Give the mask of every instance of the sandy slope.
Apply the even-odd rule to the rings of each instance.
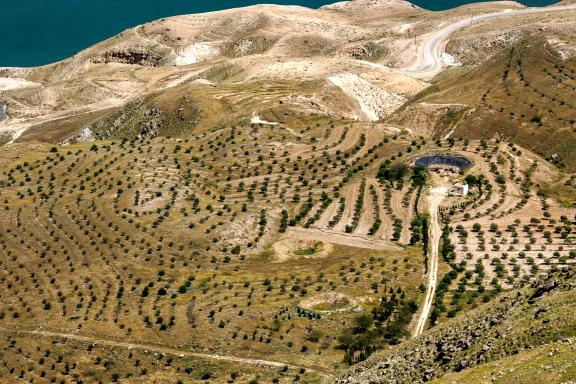
[[[476,22],[543,12],[560,15],[576,7],[571,6],[489,13],[508,5],[490,3],[466,7],[453,11],[430,13],[401,0],[357,0],[350,2],[342,2],[317,10],[294,6],[260,5],[217,12],[166,18],[133,28],[98,44],[60,63],[32,69],[0,69],[0,90],[8,106],[9,124],[34,127],[56,119],[91,113],[122,105],[164,89],[181,87],[191,89],[200,85],[195,80],[202,79],[217,88],[226,83],[241,83],[263,89],[259,82],[273,84],[283,81],[298,83],[304,81],[313,82],[316,88],[313,97],[318,113],[367,121],[379,120],[391,114],[408,99],[424,89],[429,84],[415,78],[425,78],[441,69],[450,59],[444,49],[447,40],[453,32],[466,27],[469,15],[474,12]],[[277,95],[259,92],[262,99],[258,109],[244,108],[236,120],[247,118],[278,102]],[[413,42],[418,34],[417,53]],[[85,127],[77,126],[77,134]],[[304,96],[295,92],[291,97]]]
[[[329,81],[343,90],[344,93],[356,101],[367,119],[371,121],[377,121],[389,115],[402,105],[406,100],[404,97],[394,94],[375,85],[353,73],[347,73],[330,77]]]
[[[40,84],[20,78],[6,77],[0,77],[0,92],[3,91],[15,90],[18,89],[31,87],[40,86]]]
[[[174,65],[179,66],[184,66],[208,60],[218,56],[220,52],[217,46],[209,43],[196,43],[185,47],[176,53],[176,56],[174,60]]]

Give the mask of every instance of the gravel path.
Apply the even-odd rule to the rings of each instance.
[[[439,219],[438,214],[440,206],[448,191],[447,187],[432,187],[428,197],[428,202],[430,215],[431,231],[430,241],[431,243],[431,248],[429,264],[430,264],[428,275],[428,284],[424,303],[414,333],[415,337],[420,335],[423,331],[433,303],[437,283],[439,244],[442,233],[441,225]]]

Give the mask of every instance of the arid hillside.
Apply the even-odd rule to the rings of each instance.
[[[548,276],[525,290],[512,292],[503,296],[493,303],[481,307],[460,318],[448,322],[423,337],[415,339],[391,350],[375,355],[338,379],[334,383],[352,383],[383,382],[390,383],[409,382],[416,383],[429,382],[437,384],[444,383],[483,383],[487,380],[494,383],[519,383],[568,382],[576,376],[576,372],[573,362],[576,355],[574,344],[576,335],[574,331],[574,290],[576,286],[574,269],[568,269]],[[446,372],[454,372],[443,377]]]
[[[574,171],[576,164],[573,146],[576,141],[576,105],[574,97],[576,93],[576,60],[568,58],[570,54],[560,48],[556,40],[546,39],[536,34],[532,34],[513,44],[481,65],[464,74],[456,73],[446,75],[420,94],[390,120],[408,124],[420,114],[425,114],[430,105],[452,107],[452,110],[443,110],[443,114],[435,119],[432,133],[436,138],[448,135],[471,138],[488,138],[497,137],[517,143],[536,152],[569,171]]]
[[[429,12],[400,0],[353,0],[316,9],[262,5],[207,14],[176,16],[129,29],[64,61],[41,68],[0,68],[0,381],[11,383],[325,383],[522,383],[529,379],[558,384],[574,379],[574,268],[576,264],[576,131],[576,6],[568,1],[554,7],[529,9],[511,1],[473,4],[442,12]]]
[[[215,125],[269,114],[316,115],[351,118],[363,121],[377,121],[385,118],[430,84],[430,78],[411,75],[402,71],[419,63],[418,52],[430,36],[447,23],[492,12],[523,8],[512,2],[471,5],[444,12],[428,12],[403,1],[380,0],[376,1],[354,0],[313,10],[300,7],[262,5],[206,14],[171,17],[133,28],[59,63],[39,68],[25,69],[12,68],[0,69],[0,99],[6,105],[8,118],[0,123],[2,142],[40,140],[63,142],[101,138],[112,133],[144,136],[171,135],[185,136],[196,130],[204,131]],[[482,30],[471,37],[464,31],[459,31],[448,46],[448,53],[442,57],[443,65],[476,65],[534,29],[533,19],[538,18],[547,35],[565,17],[566,12],[553,12],[543,21],[539,15],[515,16],[513,28],[499,20],[487,21],[472,28]],[[555,37],[556,45],[566,47],[566,59],[570,57],[571,41],[564,41],[566,36]],[[513,31],[495,35],[493,25],[503,25]],[[191,116],[184,116],[180,108],[189,109]],[[476,51],[484,52],[484,56],[473,56]],[[490,43],[490,50],[478,45]]]

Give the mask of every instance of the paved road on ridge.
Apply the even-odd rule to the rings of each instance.
[[[453,23],[437,31],[431,33],[420,47],[419,58],[419,67],[399,70],[400,73],[414,76],[423,77],[434,74],[442,68],[442,56],[445,46],[451,34],[470,25],[484,21],[499,18],[538,13],[557,12],[571,10],[576,10],[576,4],[571,5],[539,8],[530,8],[522,10],[511,10],[474,16],[474,19],[468,18]],[[438,217],[438,211],[441,203],[446,193],[446,189],[442,187],[438,187],[430,189],[429,202],[431,229],[431,247],[430,264],[428,274],[428,283],[425,300],[414,332],[414,337],[419,336],[424,330],[433,303],[437,283],[438,263],[439,243],[441,236],[441,229]]]
[[[451,34],[470,25],[479,23],[483,21],[499,18],[538,13],[558,12],[570,10],[576,10],[576,4],[571,5],[536,8],[531,8],[520,10],[508,10],[500,12],[489,13],[475,16],[471,18],[462,19],[425,36],[426,40],[419,48],[418,57],[418,67],[412,68],[400,69],[399,72],[403,74],[421,77],[432,75],[442,69],[443,64],[442,55],[444,52],[445,44],[448,40]]]

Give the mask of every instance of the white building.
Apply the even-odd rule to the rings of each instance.
[[[460,184],[461,183],[456,183],[450,190],[450,195],[457,196],[467,196],[469,192],[469,188],[468,184],[464,183]]]

